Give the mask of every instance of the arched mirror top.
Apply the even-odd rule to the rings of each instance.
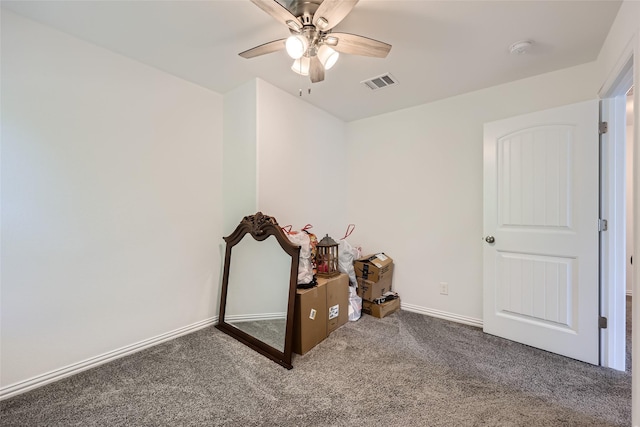
[[[224,239],[228,247],[232,247],[241,241],[246,234],[251,234],[255,240],[262,241],[273,235],[286,253],[298,256],[300,247],[294,244],[287,238],[274,217],[266,215],[258,211],[255,215],[245,216],[240,223],[232,233]]]

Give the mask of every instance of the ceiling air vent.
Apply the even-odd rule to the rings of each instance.
[[[384,74],[361,82],[372,90],[376,90],[380,89],[397,84],[399,82],[389,73]]]

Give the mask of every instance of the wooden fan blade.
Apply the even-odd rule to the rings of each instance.
[[[355,6],[359,0],[324,0],[320,5],[314,14],[313,19],[313,24],[321,31],[326,31],[334,27],[344,19]],[[318,23],[321,18],[325,20],[326,24],[324,22]]]
[[[281,39],[273,41],[255,47],[238,54],[242,57],[247,59],[266,54],[272,53],[281,50],[285,49],[286,39]]]
[[[317,56],[317,55],[310,57],[310,68],[309,73],[310,79],[312,83],[323,81],[325,76],[325,72],[324,67]]]
[[[391,49],[391,45],[380,41],[357,35],[345,33],[332,33],[329,34],[328,38],[334,37],[338,39],[338,41],[335,45],[328,43],[333,49],[341,53],[382,58],[386,57]]]
[[[300,29],[302,28],[302,22],[297,18],[287,9],[283,6],[276,0],[250,0],[257,6],[280,22],[290,27],[292,26],[286,22],[292,21],[298,24]]]

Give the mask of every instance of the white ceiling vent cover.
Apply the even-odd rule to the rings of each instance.
[[[372,90],[378,90],[390,86],[394,85],[398,83],[397,79],[390,74],[391,73],[388,73],[375,77],[369,79],[361,82]]]

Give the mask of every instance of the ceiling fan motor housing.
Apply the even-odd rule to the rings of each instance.
[[[285,7],[296,17],[297,17],[301,20],[303,25],[312,25],[312,19],[316,11],[320,5],[324,0],[288,0],[282,5]]]
[[[303,28],[301,33],[306,37],[309,43],[309,46],[305,56],[314,56],[317,52],[317,50],[322,41],[323,37],[322,33],[318,31],[313,25],[305,25]]]

